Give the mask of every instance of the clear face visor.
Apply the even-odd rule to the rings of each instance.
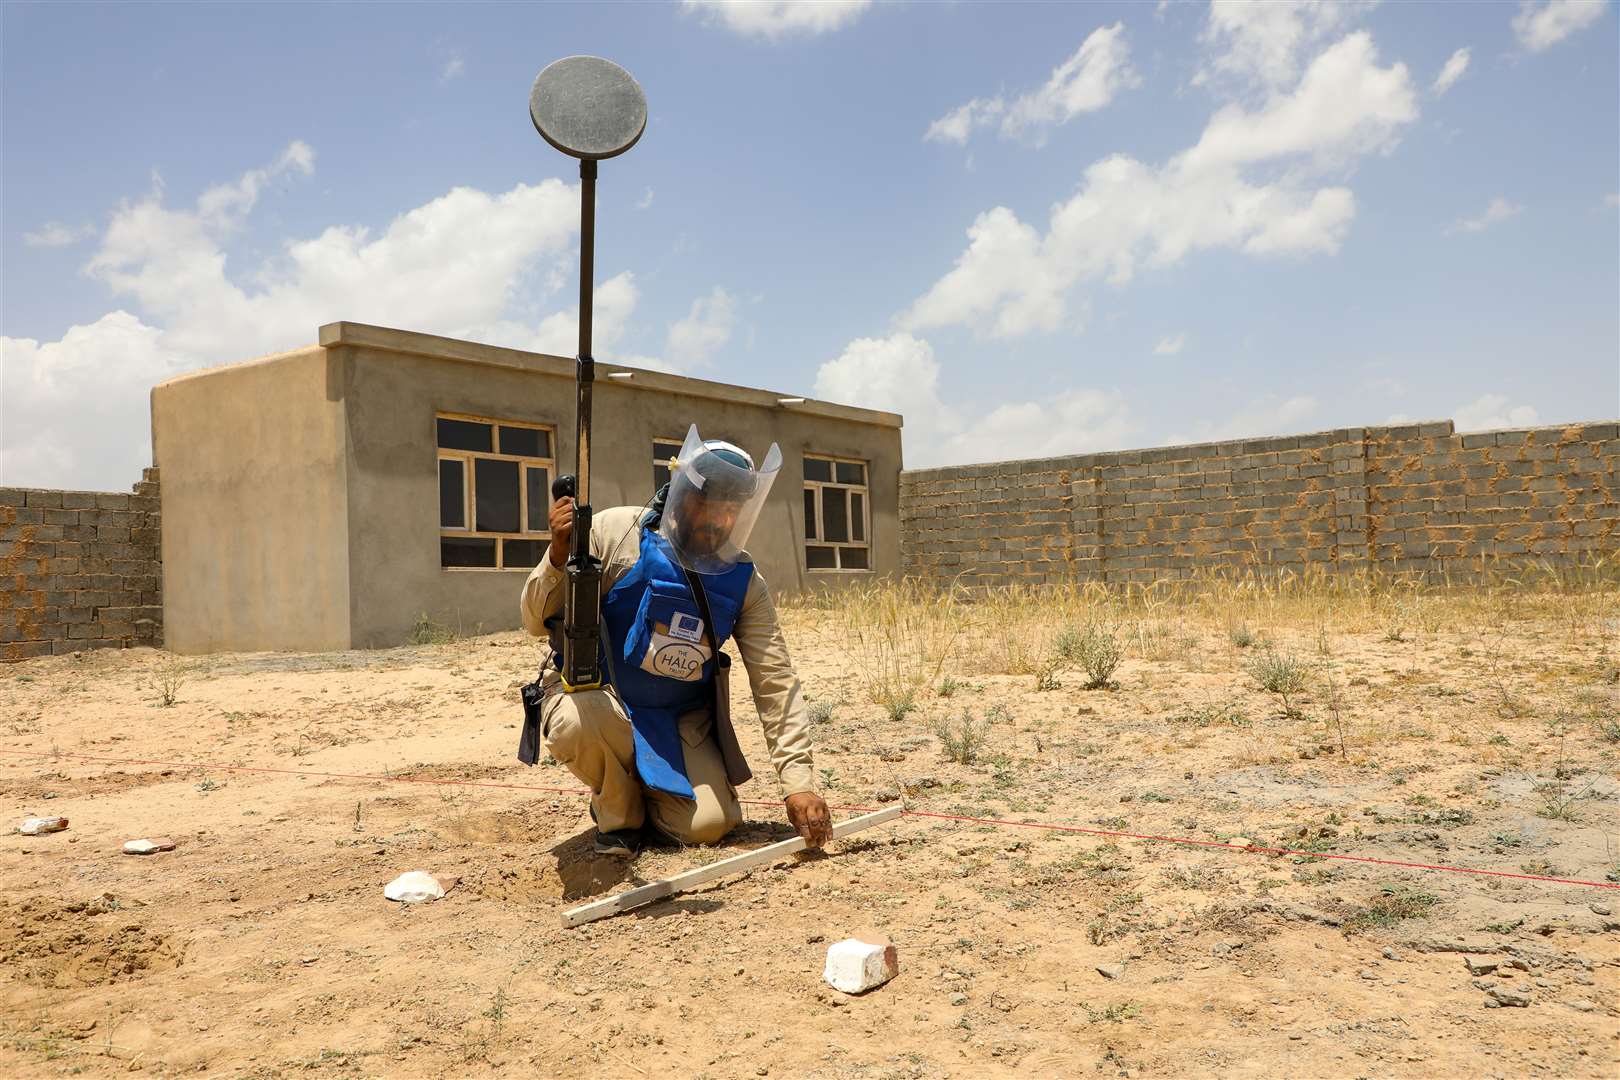
[[[731,463],[705,446],[694,423],[689,430],[673,469],[659,531],[684,566],[698,574],[721,575],[736,566],[783,461],[778,446],[773,442],[761,467],[755,470]]]

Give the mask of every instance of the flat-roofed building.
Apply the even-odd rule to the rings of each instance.
[[[467,634],[517,627],[520,584],[547,549],[550,481],[574,468],[575,360],[370,325],[341,322],[322,326],[314,346],[187,374],[152,389],[153,456],[160,472],[165,647],[177,652],[385,647],[406,642],[422,617]],[[705,438],[727,438],[761,460],[773,440],[781,446],[784,462],[748,546],[759,569],[778,596],[899,572],[898,481],[902,465],[900,416],[598,361],[594,394],[590,497],[594,508],[648,503],[692,422]]]

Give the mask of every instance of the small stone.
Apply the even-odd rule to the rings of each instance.
[[[1595,903],[1589,904],[1589,910],[1598,915],[1603,916],[1607,916],[1612,914],[1612,908],[1606,905]]]
[[[1488,992],[1494,988],[1494,984],[1490,983],[1484,979],[1477,978],[1470,981],[1472,986],[1482,991]]]
[[[1565,1004],[1570,1008],[1580,1012],[1587,1013],[1596,1011],[1596,1005],[1590,1001],[1583,999],[1572,999]]]
[[[734,976],[739,976],[743,975],[745,970],[743,966],[738,966],[734,971]]]
[[[1393,948],[1384,948],[1381,954],[1385,959],[1398,962],[1403,959]]]
[[[825,935],[820,933],[813,933],[806,937],[806,943],[809,944],[819,943],[825,940]]]
[[[300,963],[305,966],[311,965],[317,962],[321,958],[317,955],[308,955],[300,958]]]
[[[124,854],[135,855],[147,855],[159,852],[173,850],[176,846],[176,842],[168,837],[155,837],[127,841],[122,848]]]
[[[575,996],[583,997],[590,995],[590,986],[583,984],[576,984],[572,990]]]
[[[1226,842],[1229,846],[1245,848],[1252,846],[1252,841],[1246,837],[1239,836],[1230,838]]]
[[[1364,969],[1359,974],[1360,978],[1370,981],[1377,981],[1381,978],[1376,972]]]
[[[1298,1033],[1290,1033],[1288,1037],[1291,1041],[1297,1041],[1302,1040],[1303,1036]]]
[[[26,836],[34,836],[57,832],[64,830],[68,827],[68,818],[59,817],[31,818],[25,819],[14,828],[16,832]]]
[[[887,982],[898,974],[898,960],[896,946],[887,936],[877,932],[867,931],[829,946],[823,977],[826,982],[836,989],[850,994],[866,992]]]
[[[1498,961],[1465,955],[1464,960],[1468,971],[1475,975],[1484,975],[1489,974],[1497,970],[1499,966]]]
[[[1509,1007],[1528,1007],[1531,999],[1528,994],[1516,992],[1499,987],[1494,987],[1489,991],[1490,997],[1496,1001],[1500,1006]]]
[[[1096,971],[1106,979],[1113,980],[1120,978],[1123,974],[1124,970],[1124,965],[1120,964],[1109,964],[1105,965],[1096,965]]]
[[[952,1006],[965,1006],[968,1000],[967,995],[960,993],[955,993],[950,996],[949,1001]]]

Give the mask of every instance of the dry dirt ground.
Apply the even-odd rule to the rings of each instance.
[[[7,826],[29,815],[67,815],[66,833],[0,836],[0,1075],[415,1076],[979,1077],[984,1076],[1614,1076],[1620,1073],[1620,891],[916,817],[583,929],[560,929],[562,908],[787,835],[773,779],[748,784],[749,821],[717,850],[649,851],[631,866],[593,858],[584,798],[515,788],[404,783],[401,778],[574,788],[556,763],[529,769],[515,761],[517,693],[539,654],[519,633],[366,653],[225,655],[182,661],[153,649],[42,659],[0,669],[0,808]],[[834,806],[909,808],[1609,882],[1620,881],[1619,714],[1615,611],[1579,623],[1507,615],[1499,626],[1254,626],[1165,615],[1120,630],[1126,653],[1108,688],[1086,689],[1083,671],[986,675],[972,626],[908,711],[873,705],[844,647],[837,613],[806,606],[788,611],[787,631],[815,713],[819,773]],[[868,926],[888,932],[900,948],[899,978],[860,998],[834,992],[819,979],[827,944]],[[1247,670],[1270,643],[1311,669],[1288,714]],[[410,908],[385,901],[383,884],[412,868],[460,877],[445,900]],[[936,724],[991,718],[971,762],[948,761]],[[124,840],[166,834],[180,846],[147,858],[120,854]],[[757,728],[742,733],[756,767],[766,764]],[[754,715],[739,677],[735,715]]]

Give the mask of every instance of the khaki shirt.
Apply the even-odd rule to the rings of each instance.
[[[799,681],[794,671],[774,604],[764,579],[756,567],[731,635],[746,669],[770,756],[783,788],[783,796],[815,790],[809,726]],[[638,524],[646,508],[624,506],[607,509],[593,515],[589,551],[603,562],[602,592],[604,596],[640,559],[640,532]],[[564,604],[564,571],[552,565],[549,556],[543,558],[525,583],[520,604],[523,626],[532,636],[547,636],[545,621],[561,614]]]

